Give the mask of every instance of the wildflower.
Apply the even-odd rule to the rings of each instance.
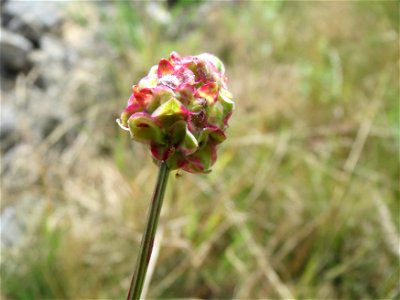
[[[171,52],[169,59],[161,59],[158,65],[152,67],[147,76],[140,80],[138,84],[132,87],[132,94],[128,100],[127,106],[117,121],[121,128],[130,132],[132,139],[148,145],[155,160],[166,162],[169,170],[181,169],[194,173],[202,173],[209,172],[217,157],[216,147],[226,139],[225,131],[228,127],[228,121],[234,108],[234,104],[231,93],[227,90],[227,80],[223,63],[216,56],[209,54],[182,57],[175,52]]]

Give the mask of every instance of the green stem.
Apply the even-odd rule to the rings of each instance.
[[[127,300],[136,300],[140,298],[143,287],[146,274],[152,251],[156,231],[167,183],[168,180],[169,170],[165,162],[161,162],[157,181],[154,193],[152,199],[147,222],[136,263],[136,268],[132,278]]]

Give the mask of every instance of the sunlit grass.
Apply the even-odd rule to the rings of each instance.
[[[97,37],[101,43],[108,42],[112,53],[103,56],[97,66],[97,85],[83,85],[90,106],[80,114],[88,121],[74,144],[60,155],[59,164],[50,166],[57,175],[41,188],[49,206],[44,223],[29,242],[17,252],[3,254],[2,293],[8,299],[79,298],[124,298],[138,247],[156,171],[146,150],[119,131],[113,122],[130,93],[130,88],[159,57],[165,57],[173,50],[185,55],[213,52],[224,60],[237,107],[228,132],[228,139],[219,152],[220,156],[211,175],[185,175],[171,180],[161,221],[161,249],[148,294],[148,298],[287,298],[292,296],[299,299],[394,299],[400,297],[398,289],[399,180],[398,2],[354,2],[326,3],[263,2],[229,5],[214,3],[208,11],[194,7],[179,7],[172,12],[180,27],[165,27],[146,17],[143,3],[118,2],[112,15],[107,15],[99,9],[94,10],[103,23]],[[82,95],[78,90],[71,90],[75,97]],[[83,23],[90,29],[90,20]]]

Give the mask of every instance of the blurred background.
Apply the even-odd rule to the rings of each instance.
[[[225,63],[236,107],[227,132],[228,139],[219,149],[219,159],[208,175],[171,174],[158,230],[147,298],[257,299],[399,299],[399,242],[400,222],[399,195],[399,2],[360,1],[334,2],[161,1],[157,2],[101,1],[45,2],[5,0],[1,5],[1,299],[122,299],[126,297],[157,172],[146,147],[130,140],[128,134],[119,129],[115,122],[131,93],[131,86],[147,73],[150,67],[174,50],[184,56],[209,52],[219,56]]]

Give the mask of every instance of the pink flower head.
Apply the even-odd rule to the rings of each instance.
[[[140,80],[138,85],[134,85],[126,107],[117,121],[121,128],[130,132],[132,139],[149,145],[153,158],[160,161],[165,161],[171,170],[180,168],[186,171],[194,173],[202,173],[209,172],[217,157],[216,147],[226,139],[225,132],[228,126],[228,121],[234,108],[234,104],[231,93],[227,90],[227,80],[223,63],[216,56],[206,53],[195,56],[182,57],[175,52],[171,52],[169,59],[161,59],[158,65],[152,67],[147,76]]]

